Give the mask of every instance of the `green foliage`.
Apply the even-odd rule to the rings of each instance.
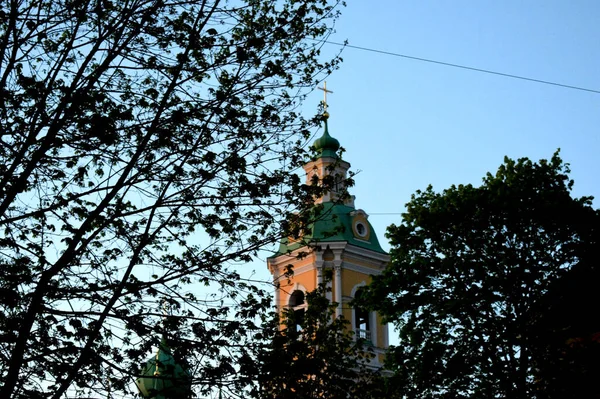
[[[101,0],[28,0],[4,2],[0,6],[0,295],[1,397],[105,397],[108,384],[113,393],[128,392],[130,383],[163,330],[170,335],[177,353],[194,364],[196,392],[208,392],[218,383],[238,383],[235,367],[258,328],[254,318],[270,306],[270,294],[244,281],[228,264],[248,262],[261,248],[281,238],[280,222],[303,210],[318,188],[303,186],[294,171],[307,156],[303,149],[315,120],[306,120],[295,112],[304,97],[340,60],[320,61],[320,47],[331,30],[340,2],[321,0],[189,0],[121,1]],[[170,315],[162,322],[160,300],[166,297]]]
[[[392,245],[392,265],[371,284],[369,295],[371,305],[400,329],[400,343],[388,357],[404,396],[411,398],[529,398],[540,397],[540,370],[545,364],[544,351],[537,347],[540,328],[536,324],[547,309],[540,302],[559,293],[552,291],[556,283],[584,260],[597,264],[599,213],[591,207],[591,198],[574,198],[570,195],[573,182],[568,178],[569,168],[556,153],[551,160],[534,163],[526,158],[515,161],[507,158],[495,175],[488,174],[479,188],[468,185],[453,186],[438,194],[430,187],[413,195],[401,224],[389,226],[387,235]]]
[[[336,305],[329,302],[325,295],[325,285],[306,295],[307,307],[301,321],[292,309],[284,309],[282,316],[284,328],[280,328],[279,317],[275,317],[272,322],[272,344],[259,352],[257,358],[261,368],[257,380],[258,386],[253,395],[259,398],[295,399],[300,398],[328,399],[375,398],[394,398],[392,394],[387,392],[382,371],[369,366],[370,359],[374,356],[360,340],[354,340],[347,320],[334,317]]]

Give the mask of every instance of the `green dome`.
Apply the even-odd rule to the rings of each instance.
[[[337,152],[340,148],[340,144],[338,140],[329,135],[328,128],[327,120],[329,115],[326,113],[323,115],[325,128],[323,135],[315,141],[313,145],[320,157],[330,156],[329,157],[337,158]]]
[[[346,242],[354,246],[370,250],[378,253],[387,254],[380,245],[371,223],[365,220],[364,223],[368,224],[368,229],[371,233],[368,240],[357,239],[353,233],[353,214],[356,210],[352,207],[345,205],[332,202],[327,202],[323,204],[319,218],[310,227],[310,233],[303,237],[303,240],[291,242],[285,237],[280,244],[279,250],[272,257],[276,257],[282,255],[309,244],[333,242]]]
[[[190,398],[192,393],[191,384],[192,378],[188,371],[176,362],[169,347],[167,345],[164,336],[160,343],[157,354],[147,361],[141,371],[141,377],[136,380],[136,384],[141,395],[144,398],[168,399],[173,398]]]

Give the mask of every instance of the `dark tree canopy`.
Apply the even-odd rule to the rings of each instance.
[[[387,235],[393,245],[391,266],[371,284],[370,303],[400,330],[400,343],[388,357],[405,396],[411,398],[533,398],[542,396],[544,355],[538,344],[541,315],[548,311],[547,300],[560,296],[559,281],[584,262],[598,264],[598,244],[599,212],[591,207],[591,197],[573,198],[571,192],[573,181],[569,179],[569,168],[556,153],[551,159],[533,162],[526,158],[515,161],[507,158],[495,175],[488,174],[479,188],[468,185],[453,186],[439,193],[430,188],[412,195],[401,225],[390,225]]]
[[[314,188],[302,187],[294,169],[300,165],[312,120],[304,120],[296,111],[306,92],[336,66],[339,60],[320,61],[320,49],[336,18],[340,1],[312,0],[118,0],[17,0],[1,2],[0,9],[0,360],[0,397],[106,396],[105,389],[127,392],[140,366],[165,329],[178,344],[173,348],[194,365],[194,385],[199,393],[212,389],[217,378],[221,384],[241,384],[234,366],[248,346],[257,313],[271,304],[268,295],[246,282],[228,264],[246,262],[265,245],[280,239],[280,223],[307,204]],[[170,315],[163,317],[160,302],[167,301]],[[217,288],[204,293],[197,288],[216,284]]]
[[[597,304],[598,286],[600,279],[600,265],[596,260],[600,255],[596,252],[580,262],[562,277],[553,282],[548,290],[534,308],[533,315],[530,321],[531,329],[532,357],[536,382],[537,396],[541,398],[600,398],[600,364],[598,360],[600,356],[600,309]]]

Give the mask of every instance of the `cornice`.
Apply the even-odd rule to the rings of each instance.
[[[379,275],[382,273],[382,269],[378,269],[372,268],[366,266],[356,265],[348,262],[344,262],[342,265],[342,270],[348,270],[358,272],[367,275]]]
[[[365,258],[374,259],[382,262],[389,263],[390,259],[389,254],[385,254],[373,251],[360,247],[352,245],[348,245],[345,252],[347,252],[350,254],[355,254]]]
[[[277,257],[268,259],[268,266],[272,274],[275,268],[280,270],[288,265],[300,262],[310,257],[309,264],[294,269],[294,274],[300,274],[315,268],[323,267],[324,263],[321,257],[324,251],[328,248],[337,254],[336,259],[336,266],[340,266],[337,263],[341,264],[341,268],[358,272],[369,275],[376,274],[380,274],[390,260],[389,254],[384,254],[359,247],[350,244],[346,241],[336,241],[332,242],[327,242],[315,243],[301,247],[288,254],[284,254]],[[353,260],[365,260],[374,263],[372,267],[354,264]],[[305,253],[305,257],[301,259],[297,258],[301,253]]]

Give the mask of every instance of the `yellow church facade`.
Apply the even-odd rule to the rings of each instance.
[[[354,206],[354,196],[341,201],[334,189],[314,201],[322,206],[320,216],[311,224],[309,236],[296,241],[289,239],[283,240],[277,253],[266,261],[276,286],[275,303],[279,310],[287,307],[301,313],[306,306],[305,293],[315,290],[325,280],[329,286],[327,292],[328,299],[337,304],[336,316],[342,316],[349,321],[356,338],[363,338],[371,347],[376,355],[370,364],[374,367],[383,367],[384,352],[388,347],[388,328],[382,322],[378,314],[351,306],[352,300],[361,294],[361,289],[370,283],[372,276],[380,274],[390,261],[389,256],[381,247],[370,223],[366,212]],[[341,182],[345,181],[350,164],[338,158],[337,153],[340,146],[338,141],[329,135],[327,121],[328,114],[325,113],[325,130],[323,136],[315,141],[314,146],[317,152],[317,158],[304,166],[307,184],[311,183],[315,175],[320,181],[328,175]],[[294,275],[287,277],[286,272],[291,267]],[[332,278],[325,279],[326,274]]]

